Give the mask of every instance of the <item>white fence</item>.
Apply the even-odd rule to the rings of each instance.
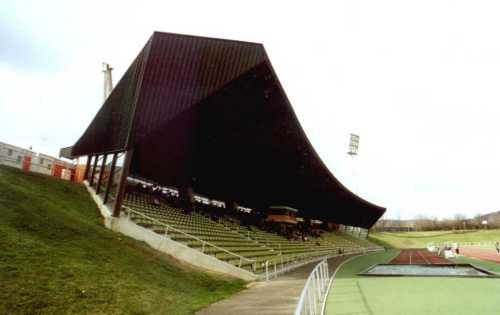
[[[495,241],[487,241],[469,242],[451,241],[448,241],[444,242],[431,242],[427,244],[427,247],[432,246],[443,248],[446,245],[451,246],[456,243],[459,247],[471,246],[469,247],[490,247],[494,248],[495,246]]]
[[[329,257],[324,258],[313,270],[306,281],[294,314],[297,315],[314,315],[323,314],[325,303],[328,293],[328,288],[331,284],[335,273],[329,279],[329,272],[327,260],[338,255],[334,255]],[[361,249],[350,251],[349,254],[361,254],[365,255],[372,252],[376,252],[382,250],[379,248],[374,248],[370,249]],[[357,256],[352,256],[341,263],[337,268],[337,270],[345,263]]]
[[[329,273],[327,259],[323,259],[313,270],[309,276],[302,291],[297,307],[294,314],[297,315],[311,315],[320,314],[323,302],[326,297],[326,293],[329,283]]]
[[[337,249],[318,253],[315,255],[311,255],[310,253],[306,253],[292,257],[283,258],[282,256],[265,262],[265,267],[262,274],[259,277],[260,280],[269,280],[273,278],[277,278],[279,275],[287,273],[300,267],[317,261],[345,255],[366,253],[373,251],[380,250],[381,248],[378,247],[374,248],[344,248],[340,254]]]

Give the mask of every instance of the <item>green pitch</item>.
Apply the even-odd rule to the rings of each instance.
[[[356,258],[342,267],[337,274],[327,300],[326,314],[330,315],[365,314],[379,315],[422,314],[434,314],[439,315],[450,314],[482,314],[500,314],[500,305],[498,297],[500,290],[500,279],[456,278],[432,277],[369,277],[357,276],[358,273],[376,263],[385,263],[398,254],[397,249],[367,256]],[[500,264],[491,263],[472,260],[475,265],[495,271],[500,271]],[[472,262],[465,258],[459,258],[460,262]]]
[[[461,243],[466,242],[472,242],[495,241],[500,240],[500,229],[494,229],[492,230],[468,230],[446,231],[433,231],[411,232],[379,232],[370,233],[370,239],[375,242],[389,247],[400,248],[424,248],[429,242],[439,243],[450,242],[457,242]]]

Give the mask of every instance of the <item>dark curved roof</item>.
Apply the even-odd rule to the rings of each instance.
[[[88,128],[73,148],[72,155],[77,156],[124,150],[135,148],[129,174],[150,179],[164,185],[179,186],[192,186],[195,191],[214,198],[228,200],[255,207],[264,207],[275,204],[284,204],[300,209],[301,215],[354,226],[371,227],[386,210],[374,205],[353,194],[331,174],[312,147],[303,130],[261,44],[155,32],[113,91]]]

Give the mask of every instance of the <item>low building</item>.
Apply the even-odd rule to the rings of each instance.
[[[15,146],[6,143],[0,142],[0,164],[9,166],[14,167],[19,169],[23,169],[23,164],[27,164],[28,161],[31,162],[31,159],[34,154],[32,151]]]
[[[26,149],[2,142],[0,142],[0,165],[5,165],[28,171],[56,177],[68,180],[75,180],[75,164],[41,153],[36,153],[30,150]]]

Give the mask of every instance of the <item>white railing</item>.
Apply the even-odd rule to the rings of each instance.
[[[334,257],[335,254],[323,252],[320,255],[316,254],[307,253],[295,255],[291,257],[285,257],[281,256],[274,259],[268,260],[263,263],[265,268],[260,276],[261,280],[265,279],[267,281],[272,278],[276,278],[280,275],[288,272],[302,266],[322,259]]]
[[[446,245],[452,245],[455,243],[459,245],[461,247],[467,246],[486,247],[490,247],[494,248],[495,242],[493,241],[483,241],[471,242],[451,241],[445,241],[443,242],[433,242],[427,243],[426,247],[435,246],[439,247],[441,248]]]
[[[329,284],[329,273],[327,259],[325,258],[313,269],[308,278],[301,293],[300,298],[295,311],[294,315],[315,315],[321,313],[321,306],[323,301],[326,297],[325,294]]]
[[[487,241],[469,242],[452,241],[446,242],[445,243],[451,244],[456,243],[460,245],[461,246],[472,246],[485,247],[489,246],[494,247],[495,243],[494,241]]]
[[[181,234],[199,242],[202,244],[201,251],[203,253],[205,253],[205,249],[208,247],[214,248],[221,251],[231,255],[239,259],[238,267],[241,268],[243,262],[252,262],[252,267],[255,272],[256,268],[256,261],[252,259],[249,259],[227,250],[211,243],[203,240],[197,237],[175,228],[155,218],[146,215],[138,211],[136,211],[128,207],[123,206],[124,210],[125,208],[130,219],[131,218],[130,213],[136,214],[163,227],[164,227],[164,234],[166,238],[170,230]]]
[[[264,269],[259,279],[267,281],[272,278],[277,278],[279,275],[284,274],[290,271],[307,264],[324,259],[354,254],[361,254],[380,250],[380,248],[346,248],[340,253],[336,250],[326,251],[322,251],[319,253],[307,253],[295,255],[292,257],[283,257],[283,256],[263,262]]]
[[[306,281],[294,314],[297,315],[312,315],[323,314],[325,300],[327,297],[328,289],[335,274],[335,272],[330,279],[327,261],[331,258],[336,257],[341,255],[336,254],[327,257],[323,257],[323,259],[313,270]],[[351,250],[342,255],[367,254],[373,252],[382,250],[378,248],[362,248]],[[351,257],[343,261],[338,268],[348,261],[357,256],[351,256]]]
[[[199,242],[202,244],[200,251],[205,254],[205,248],[214,248],[233,256],[239,260],[238,267],[242,267],[243,262],[248,262],[252,263],[252,270],[257,275],[259,280],[268,280],[272,278],[277,278],[279,274],[284,274],[301,266],[323,259],[352,254],[357,254],[375,250],[377,249],[358,248],[354,249],[350,248],[344,248],[341,254],[338,253],[338,248],[330,251],[322,251],[319,255],[316,253],[307,253],[291,256],[293,257],[284,257],[281,255],[277,258],[261,262],[263,270],[257,273],[257,261],[254,259],[250,259],[237,254],[211,243],[203,240],[195,236],[178,229],[157,219],[144,214],[129,207],[123,206],[130,218],[131,213],[138,215],[164,228],[164,234],[167,238],[168,233],[172,231],[179,233]]]

